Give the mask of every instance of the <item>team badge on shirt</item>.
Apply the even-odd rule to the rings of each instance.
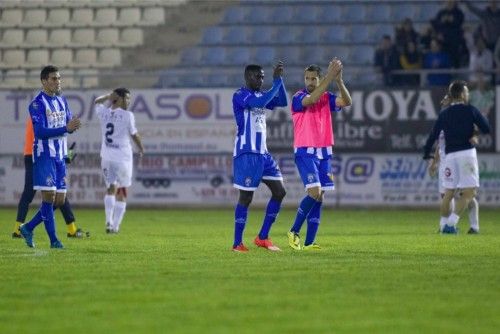
[[[47,176],[46,181],[46,185],[49,186],[54,186],[54,182],[52,176],[48,175],[50,176]]]
[[[251,185],[252,181],[251,177],[247,177],[245,180],[245,185],[248,187]]]

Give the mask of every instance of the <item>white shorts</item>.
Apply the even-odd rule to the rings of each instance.
[[[120,187],[130,187],[132,182],[132,168],[133,164],[131,160],[130,161],[116,162],[118,161],[101,160],[101,166],[106,186],[108,189],[112,184],[119,188]]]
[[[475,188],[479,187],[479,174],[477,157],[475,148],[472,149],[455,152],[447,154],[444,163],[444,170],[443,187],[446,189],[452,189]]]
[[[438,186],[439,192],[440,194],[444,194],[445,190],[444,185],[444,181],[445,175],[444,177],[445,165],[445,157],[440,157],[439,167],[438,172]]]

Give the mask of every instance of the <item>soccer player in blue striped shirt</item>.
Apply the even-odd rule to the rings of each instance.
[[[42,203],[40,209],[29,222],[20,226],[20,231],[29,247],[34,247],[33,236],[33,229],[43,221],[50,240],[50,248],[63,248],[62,244],[58,239],[55,232],[54,203],[58,206],[62,206],[65,200],[66,186],[65,178],[66,174],[65,158],[68,152],[66,135],[75,131],[81,126],[80,120],[72,117],[66,99],[60,95],[61,85],[61,77],[57,67],[50,65],[43,68],[40,75],[42,90],[29,105],[29,111],[34,130],[33,155],[33,188],[42,192]]]
[[[246,86],[239,89],[233,94],[233,110],[236,123],[236,136],[233,157],[233,163],[234,187],[239,189],[239,199],[235,209],[235,226],[233,250],[239,252],[247,252],[248,248],[244,245],[242,240],[248,214],[248,208],[252,200],[254,193],[261,181],[268,186],[272,194],[271,198],[268,203],[262,227],[254,242],[258,247],[262,247],[272,251],[280,251],[278,247],[274,245],[269,237],[269,232],[280,210],[281,203],[286,193],[284,188],[282,175],[278,165],[267,150],[266,141],[266,110],[271,110],[278,106],[287,106],[286,91],[282,80],[283,68],[283,63],[279,62],[274,68],[273,77],[273,86],[267,91],[261,91],[265,73],[260,65],[248,65],[245,69],[245,78]]]

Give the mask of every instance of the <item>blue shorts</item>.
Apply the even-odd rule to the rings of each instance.
[[[33,190],[51,191],[55,191],[63,193],[67,192],[66,191],[66,180],[65,182],[66,170],[65,161],[52,158],[38,157],[33,165]]]
[[[306,189],[316,187],[321,187],[321,190],[334,190],[333,175],[331,169],[331,158],[329,157],[320,160],[315,154],[311,154],[309,155],[295,155],[295,162],[304,185]]]
[[[234,177],[233,186],[238,189],[249,191],[255,191],[259,185],[262,179],[267,180],[284,180],[278,165],[269,153],[263,154],[249,153],[245,153],[238,156],[233,159],[233,175]]]

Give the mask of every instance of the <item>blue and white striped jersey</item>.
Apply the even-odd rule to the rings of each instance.
[[[29,106],[29,111],[32,121],[34,130],[33,157],[34,162],[40,157],[51,158],[62,160],[67,156],[67,132],[66,128],[67,122],[72,118],[66,99],[61,96],[51,96],[41,91],[33,100]]]
[[[281,78],[274,81],[273,89],[267,92],[253,91],[245,87],[238,89],[233,96],[233,110],[236,123],[236,132],[235,145],[233,153],[234,158],[244,153],[253,153],[264,154],[268,152],[266,142],[266,110],[271,110],[278,106],[287,106],[287,100],[286,93]],[[264,101],[260,106],[257,101]],[[270,98],[266,99],[268,94]],[[248,103],[251,101],[255,103]]]

